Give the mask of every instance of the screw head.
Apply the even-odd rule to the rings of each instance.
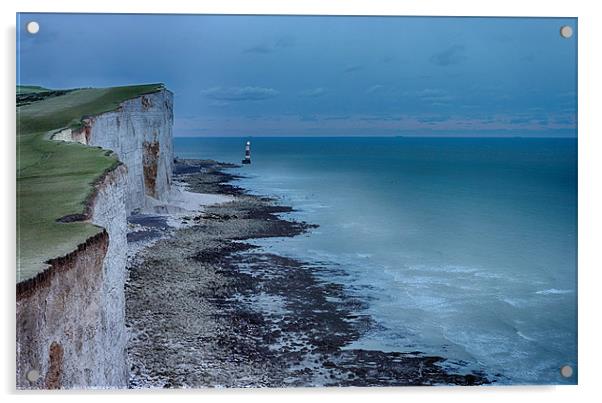
[[[29,371],[28,371],[26,375],[27,379],[32,383],[36,382],[40,377],[40,374],[38,370],[33,369]]]
[[[39,23],[35,21],[31,21],[27,23],[26,28],[27,32],[33,35],[38,33],[40,28]]]
[[[560,34],[563,38],[567,39],[573,36],[573,30],[571,26],[565,25],[566,26],[562,26],[560,30]]]
[[[570,378],[573,374],[573,368],[569,365],[565,365],[561,367],[560,372],[562,376],[566,378]]]

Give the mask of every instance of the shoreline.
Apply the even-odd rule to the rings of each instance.
[[[129,332],[128,357],[131,366],[129,387],[291,387],[321,386],[473,385],[490,383],[483,373],[458,374],[443,370],[444,358],[424,355],[419,352],[388,352],[343,348],[376,325],[371,317],[363,313],[367,303],[346,293],[342,284],[321,280],[327,272],[329,278],[347,275],[344,271],[281,256],[264,251],[253,243],[253,239],[297,236],[310,230],[314,225],[280,218],[277,214],[293,211],[292,207],[279,205],[273,199],[250,194],[230,182],[238,177],[224,171],[236,166],[213,161],[177,160],[173,177],[186,184],[189,192],[227,196],[232,199],[224,203],[204,206],[201,212],[178,216],[181,226],[177,228],[169,225],[166,216],[144,214],[133,219],[138,226],[151,229],[138,239],[128,234],[129,244],[143,243],[136,255],[128,263],[129,278],[126,284],[126,324]]]

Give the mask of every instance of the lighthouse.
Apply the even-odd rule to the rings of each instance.
[[[242,164],[249,164],[251,163],[250,150],[250,141],[248,141],[246,142],[245,151],[245,156],[243,160],[242,159]]]

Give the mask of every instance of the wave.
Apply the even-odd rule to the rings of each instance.
[[[556,295],[573,293],[573,290],[551,288],[551,289],[536,291],[535,294],[542,295]]]
[[[520,331],[517,330],[516,333],[519,336],[524,339],[528,341],[536,341],[536,339],[532,338],[528,336],[527,336]]]

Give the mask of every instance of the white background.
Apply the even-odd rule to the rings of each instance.
[[[1,295],[3,325],[0,331],[1,345],[0,390],[10,401],[17,400],[53,402],[80,401],[100,402],[105,400],[126,401],[132,400],[159,401],[176,398],[188,401],[210,400],[256,402],[274,401],[301,402],[316,400],[363,402],[367,400],[382,401],[507,402],[511,401],[548,402],[575,402],[601,399],[599,385],[602,381],[600,349],[601,290],[601,259],[602,237],[600,237],[602,200],[600,188],[602,165],[601,129],[602,107],[600,103],[602,66],[600,58],[602,22],[595,0],[539,1],[517,0],[418,0],[414,1],[392,0],[225,0],[218,1],[164,0],[129,1],[119,0],[85,1],[53,0],[1,0],[2,50],[0,60],[2,87],[0,106],[2,131],[0,135],[1,168],[0,199],[2,206],[1,270],[3,291]],[[64,392],[15,392],[15,321],[14,317],[15,295],[15,39],[15,15],[16,11],[42,12],[216,13],[259,14],[433,15],[480,16],[547,16],[579,18],[579,315],[579,386],[545,387],[494,387],[466,388],[458,387],[412,388],[250,390],[150,391]],[[95,61],[87,54],[81,57],[91,64]]]

